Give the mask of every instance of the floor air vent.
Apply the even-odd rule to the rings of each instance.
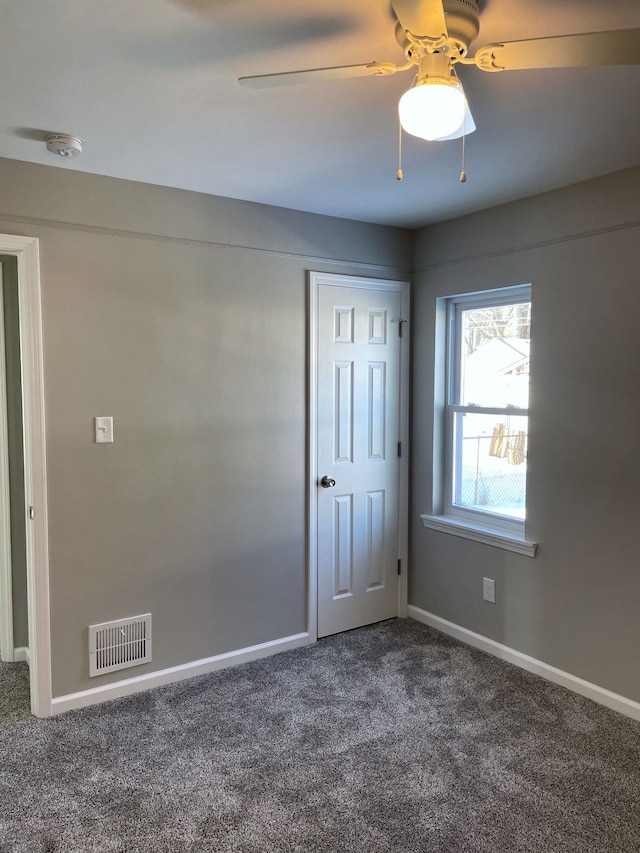
[[[89,626],[89,656],[91,677],[134,666],[151,661],[151,613],[135,617]]]

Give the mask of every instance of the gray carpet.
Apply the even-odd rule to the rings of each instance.
[[[23,662],[19,663],[8,663],[0,661],[0,726],[5,721],[14,721],[30,717],[30,704],[29,671],[27,664]]]
[[[393,621],[324,640],[314,646],[45,721],[31,719],[4,723],[0,728],[0,853],[109,853],[209,853],[273,851],[387,853],[454,853],[500,853],[506,851],[621,853],[640,851],[640,725],[417,624]]]

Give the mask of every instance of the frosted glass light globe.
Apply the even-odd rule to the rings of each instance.
[[[466,99],[459,87],[443,78],[427,78],[419,83],[413,88],[404,93],[399,102],[399,114],[401,125],[407,133],[430,141],[449,136],[461,126],[465,115]]]

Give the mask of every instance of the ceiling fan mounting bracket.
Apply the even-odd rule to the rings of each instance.
[[[470,45],[478,35],[480,14],[478,4],[473,0],[444,0],[443,4],[445,13],[448,36],[432,36],[416,35],[404,29],[399,21],[395,31],[396,39],[407,57],[418,64],[420,56],[426,53],[446,53],[453,63],[466,56]]]
[[[420,57],[418,75],[418,82],[438,80],[446,82],[450,80],[452,71],[450,58],[446,54],[440,53],[430,53],[426,52]]]

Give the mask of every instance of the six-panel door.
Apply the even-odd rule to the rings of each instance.
[[[398,533],[400,348],[399,329],[401,294],[393,291],[321,285],[318,297],[317,456],[318,486],[318,636],[325,636],[398,615]],[[335,486],[322,487],[322,476],[335,481]]]

